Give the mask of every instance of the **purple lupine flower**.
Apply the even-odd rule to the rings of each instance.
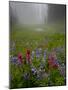
[[[18,58],[15,56],[13,56],[11,60],[12,63],[15,64],[17,63]]]
[[[60,69],[60,74],[63,76],[65,76],[65,68],[61,66]]]
[[[37,48],[36,50],[36,58],[39,58],[40,56],[39,50]]]
[[[22,64],[18,59],[17,61],[17,65],[22,65]]]
[[[40,53],[39,52],[38,47],[36,50],[36,54]]]
[[[32,67],[31,70],[33,75],[35,75],[37,72],[36,68]]]
[[[58,66],[59,66],[59,63],[57,59],[53,61],[54,64]]]
[[[64,63],[59,67],[60,73],[61,75],[65,76],[65,67]]]

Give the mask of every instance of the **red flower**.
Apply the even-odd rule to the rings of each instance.
[[[23,60],[22,56],[22,53],[19,53],[18,55],[18,59],[22,64],[22,58]]]
[[[51,54],[48,59],[48,62],[49,68],[58,68],[58,65],[56,64],[56,60]]]
[[[26,53],[26,60],[30,63],[31,63],[30,56],[30,50],[28,49]]]

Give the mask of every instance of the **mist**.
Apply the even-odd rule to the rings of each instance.
[[[39,24],[43,25],[46,24],[44,25],[48,24],[53,23],[57,21],[61,21],[59,20],[64,21],[65,21],[66,11],[65,12],[66,6],[64,5],[51,4],[47,4],[35,3],[29,3],[25,2],[27,3],[23,2],[16,2],[10,1],[9,6],[10,21],[10,24],[14,24],[25,25],[41,25]]]

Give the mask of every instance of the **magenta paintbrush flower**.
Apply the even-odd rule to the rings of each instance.
[[[18,61],[21,63],[23,63],[23,58],[22,53],[18,53]]]

